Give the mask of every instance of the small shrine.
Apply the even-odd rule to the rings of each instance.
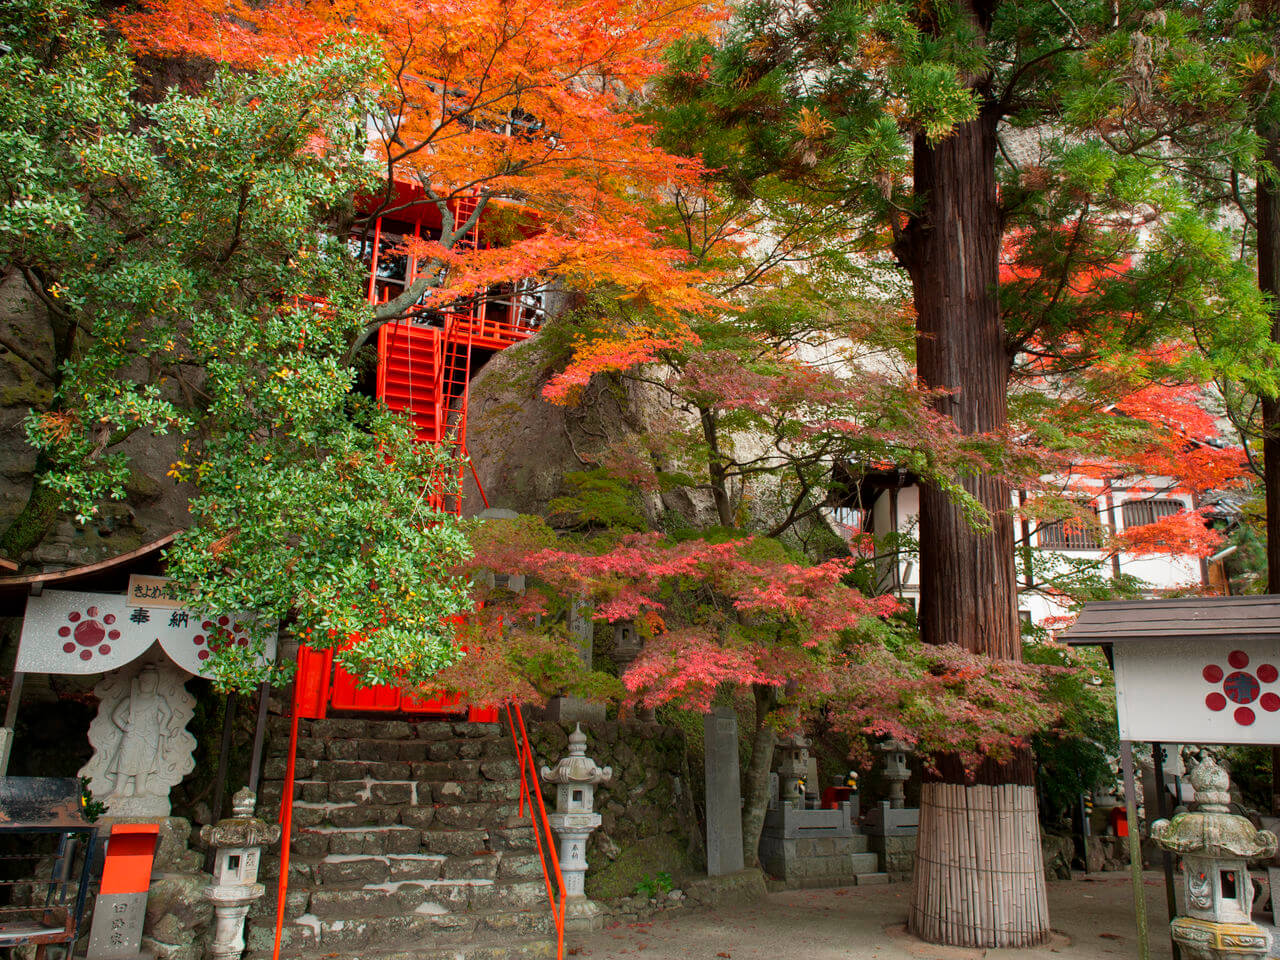
[[[811,776],[809,742],[799,733],[780,741],[775,750],[776,772],[771,779],[771,795],[762,831],[759,849],[761,864],[768,874],[792,887],[818,887],[887,882],[888,876],[880,870],[879,856],[869,850],[868,839],[858,827],[859,800],[856,793],[824,807],[810,800],[807,781]]]
[[[1151,837],[1163,848],[1181,857],[1186,894],[1186,914],[1173,918],[1169,929],[1183,956],[1197,960],[1238,960],[1269,956],[1272,935],[1251,920],[1254,895],[1247,862],[1273,856],[1278,846],[1275,833],[1257,830],[1247,818],[1229,813],[1229,775],[1209,758],[1198,765],[1190,777],[1198,809],[1152,824]]]
[[[230,615],[206,616],[185,608],[169,590],[164,578],[133,576],[126,594],[46,589],[28,598],[15,670],[22,674],[102,675],[94,690],[100,709],[87,734],[95,753],[79,773],[90,780],[90,789],[112,817],[164,818],[170,814],[169,790],[193,770],[194,737],[185,729],[194,712],[195,699],[185,688],[186,679],[199,674],[205,662],[223,645],[250,646],[248,623]],[[262,654],[274,657],[274,636]]]

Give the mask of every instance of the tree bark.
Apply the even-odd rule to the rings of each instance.
[[[1267,543],[1266,548],[1268,585],[1268,593],[1280,593],[1280,398],[1263,395],[1261,401]],[[1273,341],[1280,342],[1280,279],[1280,200],[1276,186],[1259,173],[1256,191],[1256,216],[1259,290],[1271,297],[1272,317],[1271,337]],[[1264,156],[1270,163],[1280,165],[1280,131],[1260,131],[1265,139]]]
[[[726,528],[732,528],[734,524],[733,509],[728,489],[726,471],[719,447],[718,425],[714,413],[707,409],[700,409],[700,419],[708,452],[707,461],[709,482],[720,525]]]
[[[1010,364],[997,298],[1000,227],[995,180],[996,116],[984,115],[933,146],[920,136],[914,147],[915,188],[925,199],[924,213],[910,224],[901,251],[912,281],[917,316],[917,360],[919,377],[927,387],[949,391],[937,404],[966,435],[1002,431],[1007,423],[1007,386]],[[922,544],[920,626],[926,643],[952,643],[972,651],[1010,659],[1020,659],[1011,490],[1002,480],[978,475],[963,484],[990,514],[990,531],[974,530],[942,489],[922,484],[920,518]]]
[[[1280,593],[1280,397],[1271,397],[1264,394],[1261,398],[1264,497],[1266,521],[1267,592],[1273,594]],[[1259,289],[1270,296],[1272,317],[1271,340],[1280,342],[1280,277],[1280,201],[1276,186],[1259,171],[1256,189],[1256,211],[1258,278]],[[1280,131],[1268,127],[1258,131],[1264,140],[1264,159],[1280,168]],[[1280,748],[1272,748],[1272,814],[1280,814]]]
[[[742,817],[742,829],[744,864],[747,868],[759,867],[759,845],[768,803],[768,784],[775,744],[775,732],[769,721],[771,713],[778,700],[776,689],[766,685],[754,684],[753,689],[755,704],[755,725],[751,757],[743,782],[744,803]]]
[[[911,276],[917,316],[917,368],[922,383],[947,392],[937,403],[965,434],[999,433],[1007,426],[1007,394],[1010,359],[997,299],[1001,225],[995,178],[997,113],[990,109],[934,145],[921,135],[914,144],[914,188],[923,201],[922,212],[908,223],[897,249]],[[960,946],[1004,947],[1037,944],[1049,935],[1031,756],[1025,750],[1005,765],[989,761],[969,772],[954,756],[934,757],[937,774],[923,785],[910,920],[910,930],[926,940]],[[988,530],[974,530],[941,488],[920,485],[921,577],[920,627],[926,643],[956,645],[991,657],[1016,660],[1021,657],[1011,488],[999,478],[980,476],[964,480],[965,489],[981,503],[991,519]]]

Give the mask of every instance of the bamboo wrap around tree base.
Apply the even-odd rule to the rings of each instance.
[[[918,842],[913,881],[914,887],[909,928],[913,934],[929,942],[968,947],[1014,947],[1040,944],[1048,937],[1049,927],[1035,789],[1027,785],[974,785],[928,782],[922,785]]]

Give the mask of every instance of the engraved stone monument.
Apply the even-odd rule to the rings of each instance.
[[[744,867],[744,859],[741,818],[742,802],[738,747],[737,716],[732,708],[716,707],[704,717],[706,819],[708,875],[715,876],[741,871]]]
[[[139,660],[105,675],[93,690],[99,699],[99,712],[89,728],[89,739],[95,754],[78,774],[89,778],[94,798],[105,803],[111,817],[167,817],[170,812],[169,791],[194,768],[195,739],[185,728],[193,714],[195,699],[184,687],[187,674],[161,654]]]

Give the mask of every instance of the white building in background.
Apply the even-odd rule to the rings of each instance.
[[[1030,577],[1019,559],[1020,590],[1019,607],[1021,616],[1038,625],[1072,612],[1046,581],[1046,575],[1063,574],[1074,566],[1095,570],[1097,576],[1110,579],[1123,575],[1140,581],[1144,597],[1209,586],[1209,563],[1197,555],[1171,553],[1139,554],[1103,550],[1108,530],[1117,533],[1153,523],[1160,518],[1195,509],[1191,496],[1154,477],[1139,486],[1086,486],[1077,480],[1072,486],[1072,498],[1078,500],[1085,514],[1096,514],[1096,522],[1072,520],[1038,524],[1016,520],[1015,539],[1018,547],[1029,546],[1034,555]],[[919,490],[913,477],[905,471],[888,470],[870,473],[851,484],[847,498],[829,511],[829,519],[848,539],[860,533],[871,533],[877,544],[880,592],[894,594],[917,610],[920,592],[919,563],[914,545],[918,540]],[[913,544],[913,548],[894,550],[891,546],[895,533]],[[928,549],[928,544],[918,543],[920,553]]]

